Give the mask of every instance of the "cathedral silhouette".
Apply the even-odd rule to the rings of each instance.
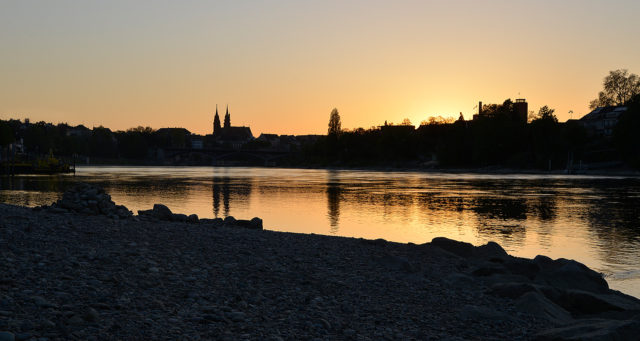
[[[229,143],[234,145],[240,143],[248,142],[254,138],[249,127],[241,126],[231,126],[229,109],[227,104],[223,125],[221,126],[217,105],[216,106],[216,110],[213,122],[213,136],[216,142],[220,144]]]

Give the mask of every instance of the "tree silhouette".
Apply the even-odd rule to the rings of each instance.
[[[341,121],[339,113],[336,107],[331,112],[328,127],[328,135],[339,135],[341,131]]]
[[[591,101],[589,107],[594,110],[596,107],[611,106],[624,105],[634,96],[640,93],[640,77],[634,73],[629,74],[627,69],[619,69],[611,72],[603,79],[603,91],[600,91],[597,98]]]
[[[14,141],[14,132],[10,125],[9,124],[2,121],[1,123],[0,121],[0,146],[4,146],[9,144]]]
[[[545,121],[550,121],[554,123],[558,123],[558,120],[554,113],[556,109],[551,109],[546,105],[542,107],[539,110],[538,114],[534,117],[532,121],[542,120]]]

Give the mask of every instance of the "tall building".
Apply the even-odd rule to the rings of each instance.
[[[224,129],[229,128],[231,127],[230,122],[230,116],[228,108],[228,106],[227,104],[226,112],[224,120]]]
[[[220,122],[216,105],[216,113],[214,117],[214,123],[213,136],[218,144],[230,144],[234,148],[238,149],[245,143],[254,139],[251,131],[249,127],[241,126],[231,126],[230,119],[230,114],[227,105],[223,126],[220,128]]]
[[[220,120],[218,113],[217,104],[216,105],[216,110],[213,123],[213,134],[219,133],[221,131],[221,127]]]
[[[528,119],[528,104],[525,99],[521,98],[516,100],[514,104],[514,118],[513,116],[514,121],[522,122],[523,123],[527,123]]]

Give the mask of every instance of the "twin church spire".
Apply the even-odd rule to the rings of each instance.
[[[213,134],[215,134],[221,132],[221,125],[219,116],[218,112],[217,103],[216,105],[216,110],[213,123]],[[226,113],[224,119],[224,128],[229,128],[231,127],[230,120],[230,116],[228,108],[228,104],[226,108]]]

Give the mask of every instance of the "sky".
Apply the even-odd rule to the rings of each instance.
[[[210,134],[216,105],[222,114],[228,104],[233,125],[249,125],[255,137],[262,133],[293,134],[325,134],[331,109],[339,109],[343,128],[367,128],[389,122],[399,123],[407,117],[416,125],[431,116],[458,117],[460,112],[469,120],[479,103],[502,103],[505,99],[526,98],[531,111],[545,105],[555,109],[560,122],[589,113],[588,104],[602,88],[602,80],[610,70],[625,69],[640,75],[640,20],[640,0],[534,0],[487,1],[467,0],[429,1],[326,0],[238,1],[150,1],[0,0],[0,117],[105,127],[121,131],[135,126],[184,127],[196,134]]]

